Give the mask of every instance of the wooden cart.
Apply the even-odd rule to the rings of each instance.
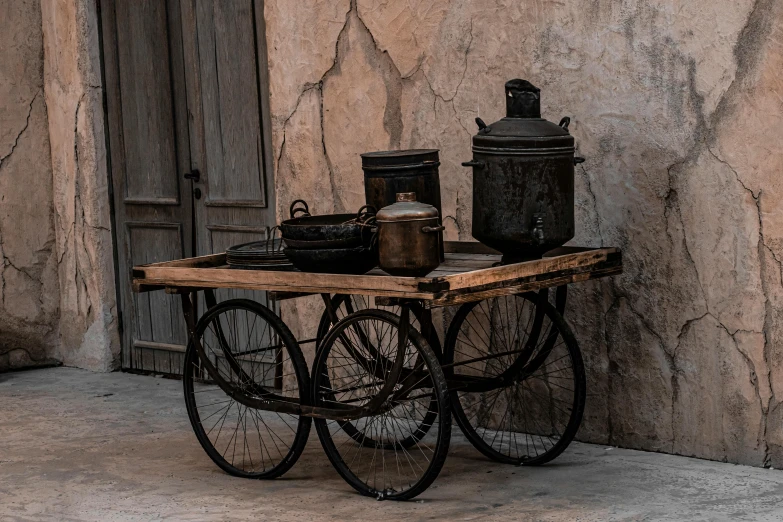
[[[304,449],[313,419],[324,451],[340,475],[360,493],[382,499],[411,499],[426,489],[438,475],[449,449],[452,415],[469,441],[486,456],[505,463],[540,465],[558,456],[573,439],[581,421],[585,398],[585,374],[577,342],[563,318],[567,284],[621,273],[622,263],[619,249],[560,248],[537,260],[501,266],[499,257],[478,243],[446,242],[446,261],[426,278],[392,277],[377,269],[363,276],[230,269],[223,254],[134,267],[133,282],[135,292],[161,290],[180,295],[190,340],[185,356],[183,377],[188,415],[197,436],[208,455],[229,474],[252,478],[275,478],[289,470]],[[320,293],[325,306],[315,338],[297,341],[276,311],[278,300]],[[214,289],[269,290],[269,306],[247,299],[216,300]],[[448,307],[442,316],[447,325],[443,347],[433,322],[433,308]],[[315,359],[309,372],[299,343],[316,342]],[[197,318],[198,292],[203,292],[206,311]]]

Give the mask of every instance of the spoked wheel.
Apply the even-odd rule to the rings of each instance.
[[[231,388],[253,396],[271,400],[296,402],[309,400],[309,377],[305,361],[298,344],[288,328],[277,315],[263,305],[250,300],[236,299],[223,302],[209,309],[198,322],[196,332],[209,363],[202,361],[192,341],[185,354],[184,388],[186,405],[191,424],[201,445],[212,460],[227,473],[240,477],[266,479],[278,477],[291,468],[303,451],[310,431],[311,418],[254,409],[240,403],[225,393],[208,371],[208,365]]]
[[[465,435],[476,448],[488,457],[504,463],[539,465],[556,458],[572,441],[580,425],[585,403],[586,384],[582,358],[576,341],[567,323],[547,300],[545,292],[539,294],[524,294],[500,297],[463,305],[458,309],[448,331],[445,346],[443,367],[448,380],[455,419]]]
[[[440,472],[448,450],[451,425],[449,399],[445,379],[435,355],[419,332],[410,328],[404,354],[403,369],[389,397],[378,410],[351,422],[316,419],[315,424],[319,438],[331,462],[342,477],[360,493],[382,499],[406,500],[414,497],[426,489]],[[319,348],[313,367],[313,397],[315,406],[332,407],[336,404],[355,406],[364,406],[383,388],[398,352],[399,317],[385,310],[361,310],[342,320],[330,330]],[[362,434],[358,441],[355,430]]]
[[[384,310],[398,316],[401,306],[380,307],[374,304],[374,297],[361,295],[348,295],[338,294],[332,298],[332,305],[339,321],[357,311],[371,309]],[[435,420],[437,408],[434,404],[426,410],[426,415],[422,418],[419,428],[408,437],[398,442],[407,450],[416,443],[420,437],[425,435]],[[355,441],[368,447],[375,447],[378,443],[371,435],[350,421],[344,421],[342,428],[345,433],[350,435]],[[410,303],[411,315],[411,328],[421,333],[421,321],[426,311],[419,303]],[[333,324],[327,311],[323,312],[320,322],[317,336],[316,347],[320,345]],[[430,335],[426,337],[429,344],[437,355],[441,352],[440,343],[434,329],[430,329]]]

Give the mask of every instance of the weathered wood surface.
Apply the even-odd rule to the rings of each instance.
[[[320,274],[316,277],[309,273],[242,270],[232,269],[226,266],[223,254],[134,267],[134,290],[139,291],[162,288],[229,288],[267,290],[289,294],[329,293],[356,294],[425,300],[430,307],[445,306],[613,275],[622,273],[622,261],[619,249],[613,248],[564,250],[551,257],[508,265],[494,266],[501,258],[496,255],[449,252],[440,267],[426,277],[419,278],[390,276],[377,269],[365,275]]]
[[[122,364],[123,368],[151,370],[163,368],[168,374],[172,366],[165,351],[146,348],[144,342],[158,346],[176,346],[183,349],[187,341],[187,333],[181,321],[178,303],[159,292],[135,296],[131,291],[131,266],[193,256],[191,219],[192,201],[189,183],[180,183],[179,177],[191,162],[188,141],[188,111],[186,107],[180,0],[168,0],[156,2],[129,2],[121,0],[103,0],[100,11],[103,39],[103,49],[109,146],[113,195],[119,284],[119,306],[123,320],[122,339]]]

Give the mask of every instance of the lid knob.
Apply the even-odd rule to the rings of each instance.
[[[399,202],[415,202],[416,200],[416,193],[414,192],[405,192],[403,193],[397,193],[396,196],[396,201]]]
[[[507,117],[512,118],[540,118],[540,90],[529,82],[521,79],[512,79],[505,83],[506,99]]]

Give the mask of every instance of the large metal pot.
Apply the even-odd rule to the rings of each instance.
[[[474,238],[504,254],[504,263],[540,257],[547,251],[562,245],[574,237],[574,165],[585,160],[574,157],[574,140],[568,131],[569,118],[563,118],[558,126],[540,117],[540,90],[525,80],[516,79],[505,83],[507,116],[488,126],[478,117],[479,133],[473,137],[473,160],[462,164],[473,168],[473,207],[472,234]]]
[[[379,262],[380,268],[392,275],[417,277],[426,275],[440,265],[440,239],[444,227],[440,225],[438,211],[434,206],[416,201],[416,193],[398,193],[396,197],[396,203],[383,208],[377,213]]]

